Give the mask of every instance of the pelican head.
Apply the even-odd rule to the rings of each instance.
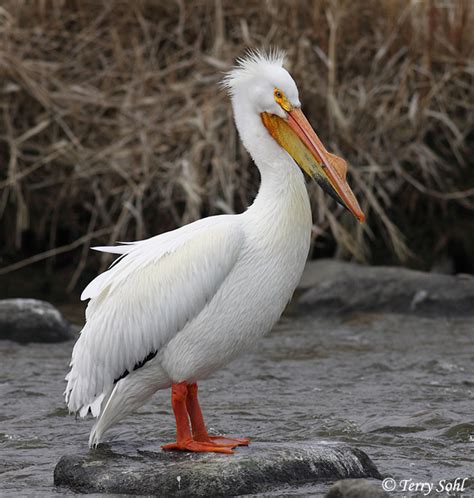
[[[283,67],[285,53],[275,50],[267,54],[257,51],[251,51],[243,58],[237,60],[237,65],[225,76],[223,84],[228,90],[232,98],[238,128],[245,146],[250,149],[247,145],[251,138],[246,140],[244,129],[247,125],[239,120],[239,115],[245,115],[247,123],[254,125],[251,133],[259,139],[259,128],[265,130],[291,157],[294,161],[305,173],[318,182],[321,187],[339,203],[351,212],[362,223],[365,217],[346,179],[347,171],[347,164],[345,160],[327,151],[303,113],[296,84],[290,75]]]

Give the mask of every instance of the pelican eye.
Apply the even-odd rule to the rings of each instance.
[[[276,102],[280,107],[286,111],[292,110],[291,109],[291,105],[288,100],[286,96],[282,91],[275,87],[274,92],[274,98]]]

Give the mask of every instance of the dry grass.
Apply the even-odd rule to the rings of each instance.
[[[300,1],[296,2],[245,0],[137,1],[5,0],[0,7],[0,229],[4,262],[16,264],[10,270],[22,266],[21,257],[32,257],[26,263],[73,249],[76,268],[69,287],[73,288],[86,264],[89,244],[142,238],[210,214],[241,211],[257,192],[258,176],[237,138],[228,99],[217,87],[222,74],[245,47],[279,46],[288,50],[288,65],[299,85],[305,111],[328,147],[352,162],[352,182],[370,222],[360,227],[315,187],[310,186],[315,215],[315,241],[320,253],[376,261],[400,261],[425,266],[447,251],[451,240],[460,239],[474,207],[472,162],[474,89],[472,60],[474,8],[468,0],[407,1],[385,0]]]

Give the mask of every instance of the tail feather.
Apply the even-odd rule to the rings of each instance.
[[[89,441],[89,447],[96,447],[100,442],[102,436],[106,431],[114,423],[111,417],[107,415],[105,410],[112,395],[115,391],[115,385],[114,388],[105,395],[101,403],[100,410],[100,418],[96,422],[93,427],[90,434]],[[105,415],[105,418],[102,416]]]
[[[136,410],[146,402],[157,390],[169,387],[171,383],[166,375],[156,375],[158,370],[151,371],[144,367],[142,373],[138,370],[132,374],[117,382],[112,390],[103,397],[101,404],[99,418],[93,427],[90,434],[89,441],[89,448],[97,447],[106,431],[122,419]]]

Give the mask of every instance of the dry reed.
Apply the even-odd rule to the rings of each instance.
[[[73,248],[76,268],[68,288],[73,288],[86,264],[90,242],[103,244],[146,237],[210,214],[242,211],[256,193],[259,177],[237,138],[227,96],[217,88],[223,73],[246,47],[280,46],[288,51],[288,66],[299,85],[305,111],[329,149],[344,156],[352,164],[351,181],[369,220],[365,226],[358,225],[314,186],[309,187],[313,199],[315,253],[376,262],[401,261],[424,267],[446,253],[452,238],[469,247],[464,235],[474,208],[474,188],[471,158],[474,119],[473,48],[472,22],[474,9],[469,1],[325,0],[321,1],[195,0],[185,1],[5,0],[0,7],[0,228],[4,273]]]

